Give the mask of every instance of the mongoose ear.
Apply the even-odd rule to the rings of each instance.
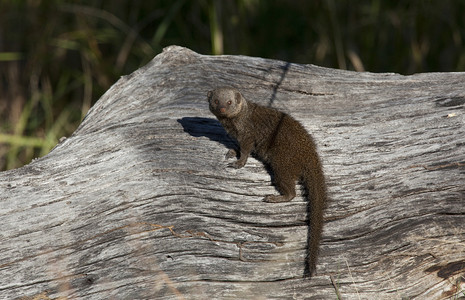
[[[235,92],[235,98],[237,103],[240,103],[242,98],[242,94],[241,96],[240,92]]]
[[[207,97],[209,101],[212,96],[213,94],[213,91],[208,91],[207,96]]]

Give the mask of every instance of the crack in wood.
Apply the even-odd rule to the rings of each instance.
[[[181,238],[205,238],[213,242],[231,244],[236,245],[239,249],[239,259],[242,261],[247,262],[270,261],[268,260],[252,260],[244,258],[243,253],[243,249],[246,245],[251,244],[260,244],[264,245],[269,244],[273,245],[277,247],[281,247],[285,244],[281,242],[274,242],[252,241],[244,241],[238,242],[222,240],[214,238],[210,235],[205,232],[199,231],[186,230],[185,232],[189,233],[189,235],[183,235],[175,232],[172,227],[168,227],[168,228],[174,236]]]
[[[428,268],[423,272],[432,273],[437,271],[437,275],[438,277],[446,279],[452,276],[457,275],[463,272],[465,272],[465,260],[461,260],[459,261],[451,262],[444,265],[438,264]]]
[[[29,255],[0,265],[0,269],[7,267],[14,264],[57,251],[83,244],[89,241],[109,234],[110,233],[127,228],[136,227],[147,225],[151,227],[151,229],[143,230],[135,232],[131,232],[131,234],[137,234],[156,231],[164,229],[168,229],[172,235],[178,238],[204,238],[217,243],[223,243],[235,245],[239,248],[238,258],[242,261],[247,262],[270,261],[268,260],[252,260],[244,258],[243,249],[245,246],[250,244],[273,245],[277,247],[281,247],[285,244],[281,242],[248,241],[239,241],[241,242],[223,240],[215,238],[205,232],[200,231],[186,230],[186,234],[182,234],[175,231],[173,225],[163,225],[146,222],[136,222],[111,229],[85,239],[66,245],[40,252],[34,255]]]
[[[435,189],[419,188],[409,190],[405,191],[401,191],[398,193],[392,196],[392,198],[396,199],[397,198],[401,198],[408,197],[413,195],[417,195],[421,194],[438,192],[456,189],[458,187],[451,185],[453,186],[448,186],[440,187]]]
[[[297,93],[305,95],[316,96],[330,96],[334,95],[334,93],[316,92],[312,92],[296,89],[279,86],[279,90],[285,91],[293,93]]]
[[[419,168],[423,168],[429,171],[433,171],[447,168],[460,167],[461,167],[465,166],[465,161],[463,162],[457,162],[445,164],[438,165],[434,166],[420,165],[412,165],[405,168],[406,169]]]

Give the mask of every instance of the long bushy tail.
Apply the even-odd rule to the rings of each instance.
[[[324,220],[323,219],[324,210],[327,203],[327,193],[324,175],[321,164],[317,155],[311,165],[305,170],[303,178],[303,184],[306,190],[308,202],[307,207],[307,223],[308,227],[307,242],[307,255],[304,275],[310,277],[314,274],[316,267],[317,259],[319,251],[319,246],[321,238]]]

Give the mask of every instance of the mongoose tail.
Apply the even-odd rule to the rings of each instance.
[[[327,198],[327,194],[324,175],[322,171],[320,160],[319,160],[304,170],[302,182],[306,190],[306,195],[308,199],[307,210],[307,222],[308,226],[307,243],[307,248],[306,265],[304,275],[310,277],[315,273],[323,227],[323,221],[324,209],[326,208]]]

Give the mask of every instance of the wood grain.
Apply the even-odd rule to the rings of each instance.
[[[95,104],[74,134],[60,143],[47,155],[22,168],[0,173],[0,299],[337,299],[337,292],[342,299],[445,299],[464,296],[465,264],[465,73],[433,73],[412,75],[359,73],[243,56],[205,56],[181,47],[173,46],[167,48],[144,67],[121,79]],[[224,154],[234,144],[208,109],[206,95],[209,89],[230,85],[240,90],[247,99],[283,110],[302,122],[317,142],[328,182],[331,201],[328,207],[317,273],[312,279],[303,278],[307,228],[305,199],[300,196],[288,203],[270,204],[261,201],[264,195],[275,192],[269,173],[261,162],[251,158],[242,170],[227,169]]]

